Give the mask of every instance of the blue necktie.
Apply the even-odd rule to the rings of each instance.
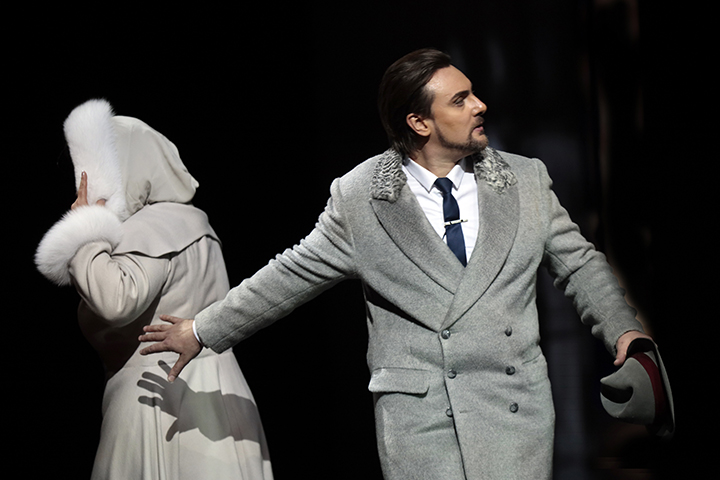
[[[452,194],[452,183],[450,179],[446,178],[438,178],[434,184],[442,194],[443,198],[443,206],[447,244],[463,265],[467,266],[465,244],[460,220],[458,203]]]

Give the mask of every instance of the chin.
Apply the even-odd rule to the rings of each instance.
[[[474,149],[474,153],[480,152],[487,148],[489,145],[489,140],[486,135],[483,134],[480,138],[476,139],[475,139],[470,143],[473,145]]]

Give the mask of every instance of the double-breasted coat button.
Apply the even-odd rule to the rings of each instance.
[[[451,408],[447,408],[446,412],[445,412],[448,417],[452,417],[453,415],[452,409]]]
[[[513,332],[512,328],[513,327],[509,326],[505,329],[505,335],[507,336],[511,336]]]
[[[505,370],[506,374],[508,375],[512,375],[516,373],[516,370],[514,366],[507,366]]]
[[[510,412],[515,413],[519,410],[519,407],[517,403],[511,403],[509,407]]]
[[[449,369],[447,374],[449,378],[453,379],[454,378],[457,376],[457,372],[453,369]]]
[[[446,329],[441,332],[441,337],[444,339],[449,339],[451,335],[451,331]]]

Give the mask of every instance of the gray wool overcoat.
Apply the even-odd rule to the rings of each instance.
[[[298,245],[280,255],[216,303],[196,316],[197,331],[204,344],[220,353],[346,278],[360,278],[366,299],[369,340],[367,360],[371,375],[369,388],[374,394],[378,449],[385,478],[393,480],[426,479],[550,479],[555,415],[545,359],[540,349],[536,293],[537,271],[542,264],[555,277],[555,283],[573,302],[581,318],[614,355],[616,340],[627,331],[641,329],[603,255],[584,239],[554,195],[546,169],[540,161],[487,149],[473,158],[478,189],[480,217],[479,237],[465,269],[429,224],[402,172],[400,155],[391,150],[366,161],[332,183],[330,199],[314,230]]]

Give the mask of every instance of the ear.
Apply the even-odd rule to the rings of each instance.
[[[415,113],[407,114],[406,121],[407,123],[412,130],[419,135],[424,137],[428,137],[430,135],[431,131],[428,119],[422,117]]]

